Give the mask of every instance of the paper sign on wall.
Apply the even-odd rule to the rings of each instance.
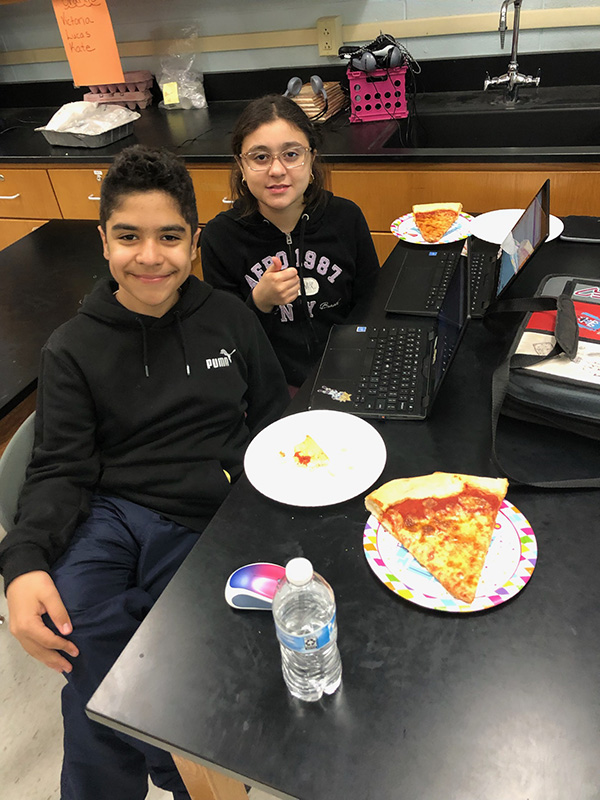
[[[112,83],[122,83],[124,79],[111,19],[105,0],[52,0],[55,13],[75,85],[84,86]]]

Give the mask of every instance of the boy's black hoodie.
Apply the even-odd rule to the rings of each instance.
[[[306,208],[292,234],[286,235],[258,212],[242,218],[237,207],[220,214],[208,223],[201,236],[202,267],[205,280],[213,286],[236,294],[257,314],[283,367],[288,383],[299,387],[322,354],[331,325],[343,322],[357,301],[371,291],[377,277],[379,264],[366,221],[359,207],[349,200],[325,192],[316,206]],[[275,307],[271,313],[264,314],[254,306],[251,291],[272,261],[272,256],[279,256],[284,267],[290,265],[299,268],[302,295],[291,304]]]
[[[110,280],[101,281],[84,301],[77,315],[55,331],[42,350],[33,457],[21,497],[16,525],[0,545],[0,564],[6,584],[23,572],[48,569],[67,547],[77,524],[86,517],[93,492],[126,498],[200,532],[226,496],[229,485],[224,469],[234,481],[242,472],[245,447],[253,434],[280,416],[289,399],[282,371],[256,317],[231,295],[216,290],[192,276],[183,285],[178,303],[160,319],[134,313],[121,306],[112,294],[118,286]]]

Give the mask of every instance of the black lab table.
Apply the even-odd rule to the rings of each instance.
[[[0,251],[0,418],[8,412],[34,389],[37,381],[40,352],[43,345],[53,330],[75,314],[81,301],[99,278],[108,274],[108,268],[102,254],[102,248],[96,221],[53,220],[6,248]]]
[[[265,498],[242,478],[91,700],[88,709],[92,718],[281,797],[308,800],[469,800],[493,798],[516,800],[597,800],[600,784],[600,699],[598,675],[600,660],[600,538],[598,530],[599,491],[549,492],[511,486],[508,497],[532,524],[540,550],[532,580],[513,599],[486,612],[453,615],[425,609],[393,594],[370,570],[361,543],[366,519],[362,496],[327,508],[293,508]],[[282,564],[297,554],[307,556],[334,587],[338,605],[339,643],[343,664],[343,685],[336,694],[312,705],[291,699],[282,680],[278,647],[269,613],[232,611],[222,598],[226,579],[240,565],[263,560]],[[478,321],[471,324],[427,422],[374,422],[387,444],[388,461],[380,481],[439,470],[493,475],[490,465],[490,375],[503,347]],[[500,449],[508,464],[539,479],[600,473],[600,449],[596,444],[504,419],[500,432]],[[514,292],[532,293],[543,274],[564,271],[598,276],[599,248],[556,241],[548,244]],[[386,262],[366,319],[376,320],[395,275],[401,244]],[[296,397],[296,410],[303,410],[303,392]]]

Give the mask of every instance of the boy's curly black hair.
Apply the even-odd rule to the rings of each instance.
[[[108,218],[120,204],[122,197],[127,194],[159,190],[169,195],[176,203],[182,216],[190,226],[192,235],[197,231],[198,219],[195,194],[191,177],[182,160],[166,149],[156,150],[139,145],[135,145],[125,149],[115,158],[102,182],[99,215],[100,225],[105,232]]]

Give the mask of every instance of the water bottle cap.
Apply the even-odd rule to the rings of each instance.
[[[307,559],[302,557],[298,557],[290,560],[286,566],[286,577],[289,583],[293,585],[300,586],[304,585],[312,579],[313,575],[313,568],[311,562]]]

